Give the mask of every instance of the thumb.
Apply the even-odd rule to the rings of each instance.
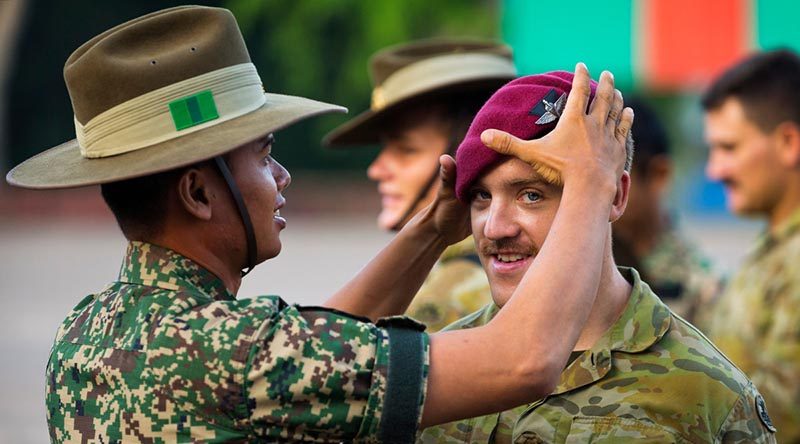
[[[493,129],[487,129],[481,133],[481,141],[489,148],[501,154],[518,157],[524,159],[521,155],[530,149],[525,149],[524,145],[531,143],[522,140],[506,132]]]
[[[456,161],[449,155],[443,155],[439,157],[440,169],[440,176],[442,184],[439,193],[441,197],[451,197],[455,195],[456,171]]]

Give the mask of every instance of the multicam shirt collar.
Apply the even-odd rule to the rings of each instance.
[[[671,312],[642,280],[635,269],[620,267],[620,271],[632,284],[632,291],[625,310],[620,317],[595,344],[590,350],[584,352],[569,365],[562,373],[558,385],[552,395],[558,395],[592,383],[603,378],[612,369],[612,352],[636,353],[644,351],[663,337],[669,329],[671,321]]]
[[[236,298],[218,277],[195,262],[169,249],[145,242],[131,241],[129,245],[120,271],[119,282],[156,287],[171,291],[192,290],[213,300],[232,300]]]
[[[800,209],[797,209],[790,215],[788,219],[783,222],[772,232],[768,229],[758,237],[750,257],[758,257],[770,250],[774,246],[779,244],[799,230],[800,230]]]

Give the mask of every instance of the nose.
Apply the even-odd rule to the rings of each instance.
[[[726,163],[721,153],[717,150],[712,149],[709,154],[708,161],[705,168],[705,173],[708,178],[713,181],[720,181],[724,179],[726,175]]]
[[[391,173],[388,164],[388,149],[384,147],[368,168],[367,173],[368,178],[374,181],[379,182],[387,179]]]
[[[516,238],[520,233],[520,227],[515,218],[514,211],[511,205],[507,205],[498,200],[493,200],[489,207],[483,231],[486,238],[492,240],[497,240],[507,238]]]
[[[291,182],[291,176],[287,169],[280,164],[280,163],[273,159],[273,176],[277,185],[278,191],[281,192],[289,186]]]

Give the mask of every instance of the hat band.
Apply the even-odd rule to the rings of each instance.
[[[75,119],[76,136],[83,158],[101,158],[120,154],[144,148],[210,127],[251,112],[261,107],[266,101],[260,78],[253,63],[244,63],[209,72],[150,92],[120,104],[96,116],[84,125]]]
[[[382,84],[375,87],[372,92],[371,111],[378,111],[393,103],[424,91],[460,82],[493,78],[508,78],[509,80],[517,75],[513,62],[507,58],[492,54],[472,54],[459,53],[434,57],[414,63],[396,71],[384,80]]]

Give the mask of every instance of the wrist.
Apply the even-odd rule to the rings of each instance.
[[[429,246],[438,252],[443,252],[449,245],[445,237],[439,230],[437,226],[432,208],[430,207],[424,209],[409,221],[399,233],[405,235],[414,242],[421,246]]]
[[[610,206],[614,200],[617,190],[617,182],[614,178],[607,174],[593,174],[584,170],[583,174],[575,174],[565,180],[563,191],[564,196],[568,195],[581,200],[588,200]]]

